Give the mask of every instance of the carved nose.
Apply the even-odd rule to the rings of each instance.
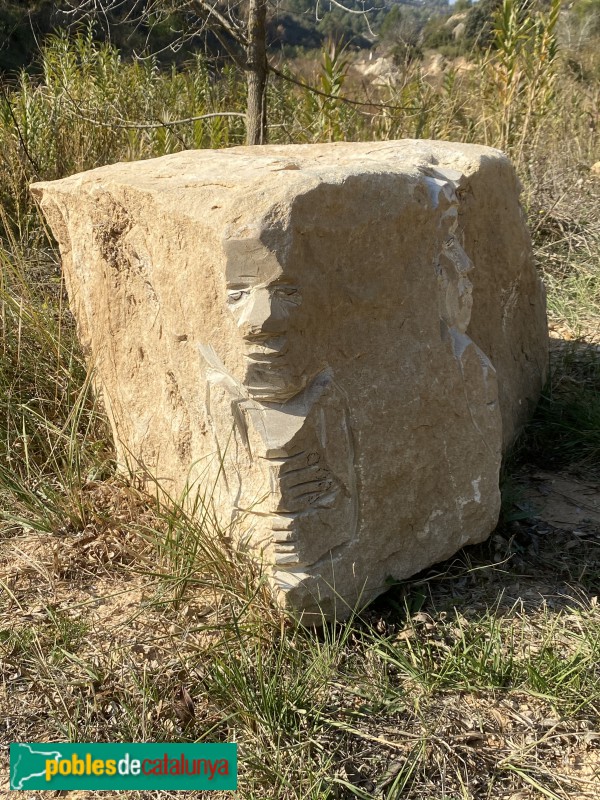
[[[253,339],[276,333],[280,333],[284,330],[282,326],[283,321],[277,313],[275,297],[273,299],[267,289],[253,291],[243,312],[238,324],[244,338]]]

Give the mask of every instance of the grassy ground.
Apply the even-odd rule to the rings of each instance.
[[[556,474],[521,471],[516,479],[518,500],[489,542],[394,588],[352,622],[316,633],[296,628],[269,608],[265,594],[235,591],[219,576],[211,580],[203,558],[197,558],[193,589],[181,598],[171,562],[158,560],[151,533],[165,524],[142,496],[113,480],[86,486],[87,502],[96,519],[83,530],[57,531],[52,535],[21,531],[2,545],[2,579],[7,596],[0,621],[3,684],[0,696],[5,740],[146,741],[237,741],[240,748],[240,796],[247,798],[539,798],[597,798],[600,769],[600,611],[597,600],[600,583],[600,507],[596,484],[568,478],[568,486],[581,485],[594,509],[575,525],[537,514],[525,491],[527,477],[552,497]],[[563,507],[581,513],[580,501],[570,503],[562,482]],[[184,688],[194,702],[192,711],[182,702]],[[143,792],[130,797],[158,797],[159,793]],[[38,797],[28,792],[14,794],[16,799]],[[181,520],[183,539],[191,522]]]
[[[539,267],[547,281],[552,345],[552,372],[537,413],[505,470],[503,518],[489,541],[395,587],[350,622],[316,632],[298,628],[272,608],[259,568],[212,531],[206,520],[188,518],[180,508],[166,508],[114,475],[106,423],[95,403],[66,305],[57,256],[27,195],[27,182],[34,177],[53,177],[108,161],[156,155],[186,146],[223,146],[237,142],[243,132],[238,121],[138,130],[108,126],[110,119],[161,119],[241,106],[241,85],[233,73],[218,81],[200,70],[172,76],[119,64],[116,54],[60,40],[46,53],[43,80],[23,79],[1,103],[0,390],[0,796],[8,796],[8,742],[17,741],[237,741],[240,747],[240,797],[326,800],[351,797],[420,800],[600,799],[600,405],[600,287],[599,180],[588,169],[600,156],[594,127],[589,124],[598,82],[577,83],[563,63],[550,75],[553,97],[512,86],[505,48],[479,77],[449,81],[435,90],[412,71],[394,97],[422,104],[419,114],[391,112],[369,119],[334,101],[322,102],[299,90],[273,86],[272,136],[279,141],[429,135],[506,145],[519,167]],[[170,797],[169,793],[131,792],[128,800]],[[61,793],[15,792],[15,800],[56,796]],[[526,77],[530,54],[517,54]],[[94,793],[73,792],[71,800],[88,800]],[[340,75],[320,75],[337,86]]]

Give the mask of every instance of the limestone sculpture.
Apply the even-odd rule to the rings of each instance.
[[[535,404],[544,378],[547,350],[543,289],[532,264],[530,243],[518,202],[519,186],[511,164],[499,151],[477,146],[421,141],[265,147],[186,152],[136,164],[119,164],[32,187],[60,245],[71,305],[110,419],[121,464],[155,475],[169,494],[208,492],[218,521],[265,560],[277,601],[307,621],[343,616],[383,591],[392,579],[402,579],[489,535],[499,516],[499,472],[502,456]]]

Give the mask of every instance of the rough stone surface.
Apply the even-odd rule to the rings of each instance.
[[[171,495],[201,491],[210,498],[219,520],[264,556],[279,603],[309,620],[344,614],[382,592],[390,578],[402,579],[488,536],[498,520],[500,459],[537,401],[546,368],[547,346],[543,288],[534,271],[529,240],[518,201],[519,187],[511,164],[499,151],[477,146],[421,141],[267,147],[185,152],[145,162],[113,165],[32,188],[60,245],[71,305],[111,421],[120,462],[156,475]]]

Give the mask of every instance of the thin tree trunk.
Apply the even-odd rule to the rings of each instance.
[[[267,123],[266,90],[268,73],[266,51],[266,22],[267,0],[249,0],[248,17],[248,40],[246,64],[247,87],[248,93],[247,97],[246,138],[247,145],[258,145],[267,143]]]

